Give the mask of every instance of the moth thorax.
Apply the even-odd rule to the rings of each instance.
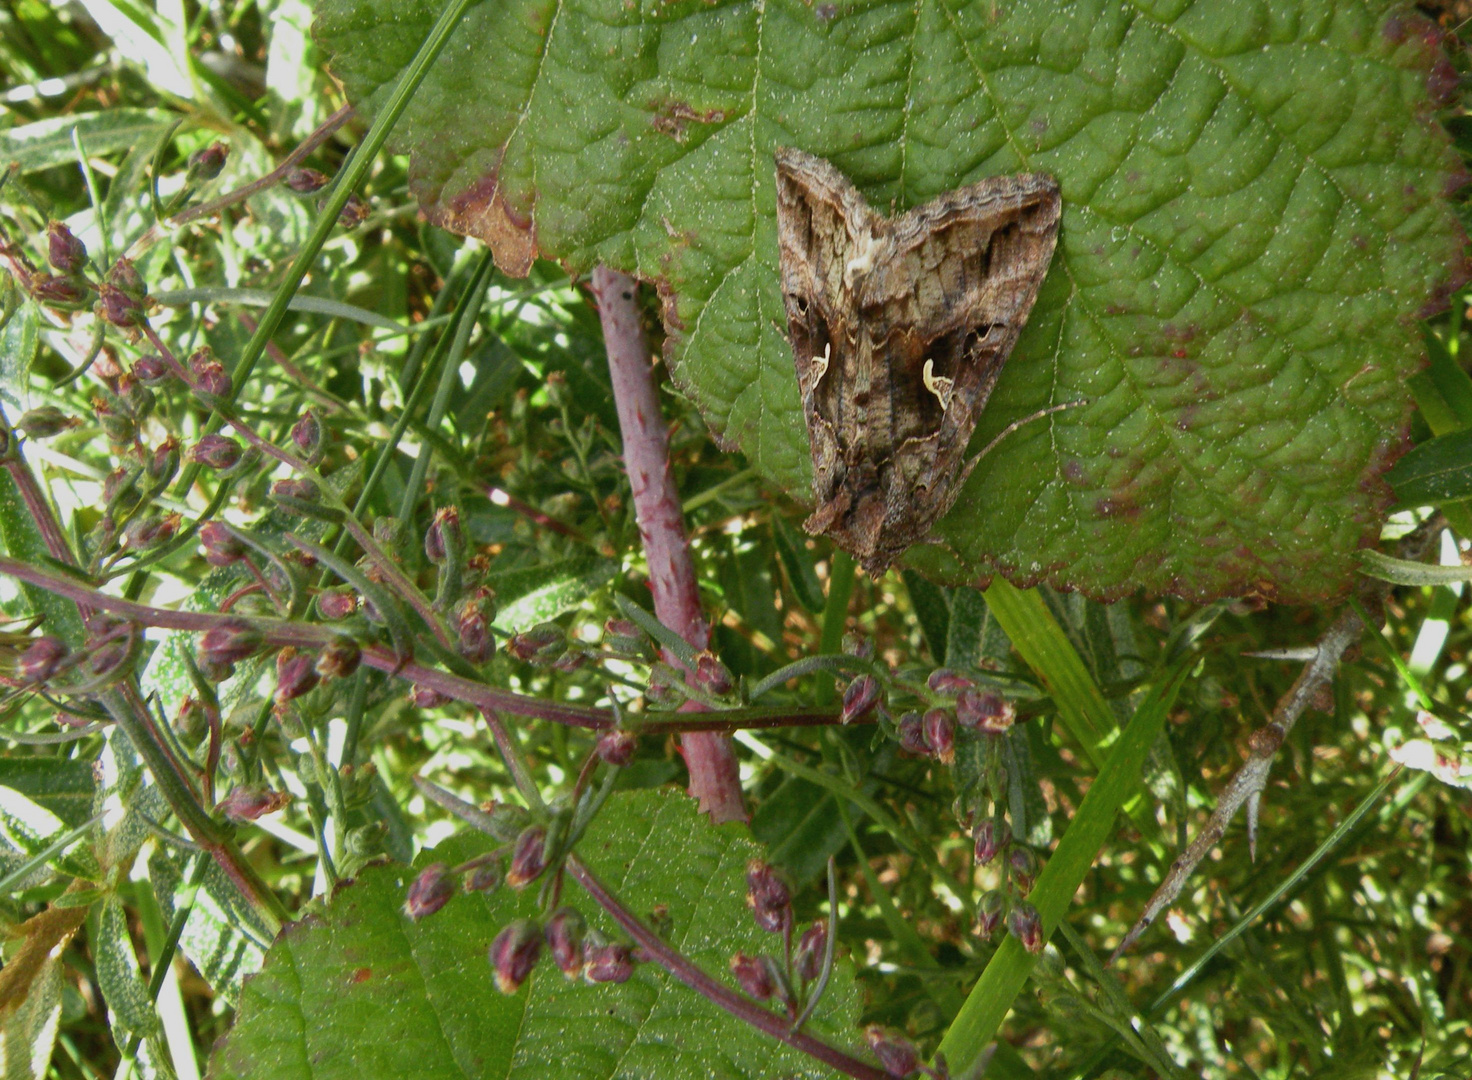
[[[878,252],[879,244],[867,224],[861,233],[856,236],[854,249],[855,253],[846,263],[844,271],[845,285],[852,289],[857,279],[872,272]]]

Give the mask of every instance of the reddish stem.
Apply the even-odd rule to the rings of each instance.
[[[663,420],[652,371],[649,349],[635,299],[636,283],[632,277],[601,266],[593,270],[592,283],[604,332],[612,385],[621,428],[625,463],[631,483],[635,512],[645,550],[656,616],[698,651],[708,648],[708,631],[702,609],[681,506],[670,466],[667,429]],[[714,732],[690,731],[681,736],[681,747],[690,776],[690,792],[715,823],[749,819],[741,793],[738,764],[728,738]],[[703,707],[691,702],[680,711],[703,711]],[[678,659],[666,654],[666,661],[678,666]]]

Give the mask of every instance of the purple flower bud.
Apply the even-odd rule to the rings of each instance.
[[[539,825],[532,825],[523,830],[515,842],[506,879],[508,885],[519,890],[539,877],[546,868],[546,829]]]
[[[515,994],[531,972],[539,957],[544,938],[536,924],[528,919],[518,919],[507,926],[495,938],[488,951],[498,989],[505,994]]]
[[[1013,880],[1020,891],[1025,893],[1031,890],[1039,869],[1038,858],[1031,848],[1021,844],[1012,846],[1009,852],[1008,863]]]
[[[974,834],[974,859],[978,866],[987,866],[1010,841],[1011,836],[1009,825],[1004,821],[1000,822],[988,817],[978,825]]]
[[[86,267],[88,255],[85,245],[63,224],[53,220],[47,226],[48,260],[54,268],[64,274],[77,274]]]
[[[464,885],[465,891],[489,894],[499,888],[504,881],[504,870],[499,860],[490,860],[477,866],[466,875]]]
[[[870,1025],[865,1030],[865,1038],[871,1050],[889,1076],[901,1080],[920,1070],[921,1062],[916,1046],[902,1035],[877,1025]]]
[[[416,684],[411,687],[408,697],[410,702],[414,707],[422,709],[438,708],[450,703],[452,698],[429,686],[422,684]]]
[[[640,655],[646,651],[649,639],[637,625],[629,620],[618,618],[610,618],[604,625],[604,644],[609,648],[620,653]]]
[[[674,686],[677,676],[663,665],[656,665],[651,668],[648,685],[644,694],[646,701],[651,704],[667,704],[675,700],[679,693]]]
[[[1028,952],[1035,954],[1042,952],[1044,944],[1040,913],[1033,905],[1025,901],[1018,901],[1007,915],[1008,930],[1024,947]]]
[[[586,961],[584,973],[587,980],[594,983],[624,983],[632,976],[633,970],[632,950],[627,945],[614,943],[587,947],[585,951]]]
[[[982,734],[1001,734],[1010,729],[1015,720],[1015,710],[1011,703],[994,693],[968,689],[960,692],[957,699],[956,712],[961,726],[975,730]]]
[[[748,863],[746,879],[748,887],[747,902],[759,927],[770,932],[780,932],[786,930],[792,923],[790,891],[773,866],[761,860],[753,860]]]
[[[37,638],[27,648],[20,658],[18,671],[21,679],[27,682],[43,682],[52,677],[68,654],[68,648],[61,639],[50,635]]]
[[[329,178],[323,173],[315,169],[303,167],[290,169],[285,178],[285,182],[289,189],[299,194],[308,194],[318,191],[329,182]]]
[[[936,693],[949,694],[957,693],[962,690],[973,688],[975,684],[971,679],[949,669],[942,668],[933,671],[927,680],[927,686]]]
[[[292,797],[288,793],[255,786],[237,786],[215,808],[230,820],[238,822],[254,821],[265,815],[281,809],[290,803]]]
[[[586,926],[579,912],[569,907],[562,907],[553,912],[544,929],[546,944],[557,966],[568,979],[577,978],[582,972],[584,964],[584,941]]]
[[[471,662],[477,664],[487,662],[495,647],[489,624],[495,615],[494,593],[489,589],[482,587],[475,590],[457,605],[455,611],[455,623],[461,655]]]
[[[105,321],[119,328],[127,329],[142,325],[144,318],[142,302],[110,284],[104,282],[99,289],[98,315]]]
[[[571,647],[558,658],[551,665],[556,671],[571,672],[579,669],[587,662],[588,655],[582,648]]]
[[[458,550],[461,546],[459,512],[456,507],[450,506],[441,508],[436,512],[424,539],[424,549],[426,557],[434,564],[439,565],[443,564],[447,557],[448,545]]]
[[[323,678],[345,678],[353,674],[360,666],[362,651],[357,641],[349,637],[339,635],[323,646],[316,659],[315,670]]]
[[[127,259],[118,259],[109,270],[107,277],[108,284],[136,300],[141,301],[147,294],[146,286],[132,261]]]
[[[190,460],[218,470],[229,470],[239,463],[243,454],[239,444],[229,437],[216,433],[203,435],[190,449],[188,455]]]
[[[228,148],[222,142],[215,142],[195,152],[189,157],[187,167],[189,176],[200,181],[207,181],[216,178],[222,170],[228,155]]]
[[[150,354],[140,357],[133,365],[131,371],[133,376],[145,385],[152,386],[160,385],[168,380],[174,373],[160,356]]]
[[[206,631],[199,637],[197,647],[200,663],[232,664],[249,658],[257,653],[263,644],[263,635],[243,620],[231,619]]]
[[[305,695],[318,685],[320,677],[316,669],[316,656],[302,652],[293,647],[286,647],[279,651],[276,658],[277,684],[274,700],[280,705]]]
[[[445,863],[435,862],[426,867],[410,886],[404,907],[405,914],[412,920],[416,921],[433,914],[443,908],[455,894],[455,888],[449,867]]]
[[[187,364],[195,392],[204,405],[213,408],[225,403],[230,399],[232,384],[229,374],[208,347],[202,347],[189,356]]]
[[[357,612],[360,601],[358,595],[348,586],[322,590],[315,600],[318,613],[325,620],[336,621],[348,618]]]
[[[764,957],[753,957],[739,951],[731,958],[730,969],[738,984],[745,993],[759,1001],[767,1001],[776,991],[776,986]]]
[[[1001,925],[1007,910],[1006,896],[999,890],[991,890],[984,895],[978,907],[975,927],[977,934],[988,941]]]
[[[951,765],[955,760],[955,720],[951,713],[943,709],[930,709],[924,715],[922,721],[924,741],[930,752],[944,764]]]
[[[178,512],[164,515],[147,515],[136,517],[129,521],[123,532],[123,543],[126,548],[134,551],[151,549],[165,543],[174,536],[182,519]]]
[[[116,447],[126,447],[133,443],[138,434],[138,426],[136,421],[130,414],[113,407],[122,404],[115,399],[108,401],[101,398],[96,398],[92,401],[94,414],[110,444]]]
[[[157,483],[167,483],[177,471],[180,459],[179,442],[171,436],[166,438],[154,448],[145,469],[150,479]]]
[[[79,425],[81,420],[71,417],[55,406],[46,405],[24,412],[16,422],[15,427],[30,439],[46,439]]]
[[[292,426],[290,433],[292,441],[302,455],[310,461],[315,461],[323,447],[323,426],[315,411],[310,409]]]
[[[354,228],[366,220],[370,212],[369,204],[356,194],[351,194],[339,214],[339,222],[342,227],[349,229]]]
[[[566,632],[556,622],[543,622],[522,633],[515,634],[507,641],[506,650],[512,657],[538,665],[549,665],[567,650]]]
[[[86,298],[87,294],[85,287],[77,281],[70,278],[42,273],[34,273],[25,284],[31,296],[39,303],[54,306],[69,306],[82,304]]]
[[[734,681],[729,670],[709,649],[697,654],[693,683],[713,695],[725,695],[733,689]]]
[[[879,701],[881,688],[877,679],[873,675],[865,674],[854,679],[844,691],[840,719],[841,723],[847,724],[867,717],[875,708]]]
[[[611,765],[620,767],[628,765],[633,759],[637,750],[638,738],[633,732],[615,729],[602,733],[596,742],[596,751],[601,760]]]
[[[899,741],[902,751],[920,757],[929,757],[930,749],[925,740],[922,718],[918,712],[911,711],[902,715],[897,724]]]
[[[248,549],[231,531],[227,526],[219,522],[211,521],[201,526],[198,535],[200,544],[204,551],[206,560],[211,566],[222,567],[231,565],[245,557]]]
[[[801,936],[794,956],[793,969],[799,978],[806,982],[816,979],[821,972],[827,947],[828,935],[828,925],[826,921],[820,920],[814,922]]]
[[[321,495],[316,484],[307,479],[286,478],[274,481],[271,485],[269,491],[270,496],[277,501],[290,500],[301,503],[315,503]]]

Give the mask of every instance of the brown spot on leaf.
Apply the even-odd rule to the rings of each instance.
[[[724,123],[726,116],[725,111],[719,109],[697,110],[686,102],[672,99],[652,100],[648,106],[652,114],[651,125],[658,131],[680,142],[685,140],[687,128],[689,123],[710,124]]]
[[[359,984],[368,981],[372,976],[372,969],[369,967],[358,967],[350,974],[350,982],[354,984]]]
[[[431,205],[425,214],[433,224],[454,232],[479,239],[490,247],[497,266],[511,277],[526,277],[537,255],[534,223],[531,217],[512,209],[501,194],[497,172],[492,172],[446,203]]]

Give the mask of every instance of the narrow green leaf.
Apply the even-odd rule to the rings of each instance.
[[[517,633],[578,607],[591,595],[612,580],[619,566],[615,561],[594,555],[582,555],[526,569],[487,575],[486,583],[495,590],[498,604],[495,628],[502,633]]]
[[[38,326],[35,306],[28,302],[22,302],[0,328],[0,399],[13,408],[22,409],[29,400],[29,381],[30,371],[38,346]]]
[[[53,167],[75,164],[76,159],[72,131],[79,130],[90,153],[104,155],[130,149],[137,144],[157,137],[178,118],[165,110],[115,107],[103,111],[48,118],[0,132],[0,167],[17,166],[22,174]]]
[[[938,665],[946,665],[951,616],[950,605],[943,590],[913,570],[905,569],[902,575],[928,650],[934,663]]]
[[[772,513],[771,523],[775,547],[788,581],[797,600],[808,611],[815,614],[823,612],[825,600],[821,585],[814,570],[814,556],[807,548],[805,540],[780,513]]]
[[[1393,487],[1398,501],[1403,506],[1435,505],[1445,501],[1472,498],[1472,429],[1460,429],[1433,438],[1414,447],[1387,472],[1386,477]]]
[[[92,949],[98,985],[111,1013],[113,1026],[129,1036],[137,1034],[148,1035],[159,1030],[158,1017],[140,974],[123,906],[116,897],[109,897],[103,904],[97,920],[97,936]]]
[[[1434,565],[1396,558],[1373,550],[1363,550],[1359,555],[1363,571],[1368,576],[1396,584],[1414,586],[1452,585],[1472,580],[1472,567]]]

